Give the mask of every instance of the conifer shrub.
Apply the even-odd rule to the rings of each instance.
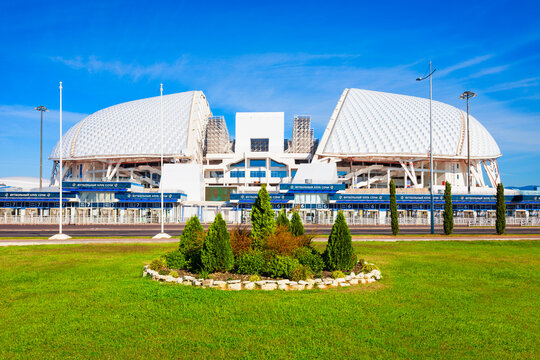
[[[176,251],[172,251],[165,254],[165,258],[167,267],[171,269],[184,269],[186,265],[186,262],[184,254],[178,250],[174,250]]]
[[[235,269],[237,273],[242,274],[254,274],[258,275],[262,274],[263,270],[265,266],[265,259],[263,253],[260,251],[252,251],[250,252],[246,252],[241,254],[235,258]]]
[[[277,218],[276,222],[276,226],[279,227],[284,227],[290,230],[290,221],[287,216],[285,208],[282,208]]]
[[[293,235],[297,236],[301,236],[305,234],[305,230],[298,212],[294,210],[293,215],[290,224],[290,230]]]
[[[275,227],[274,213],[270,201],[270,197],[266,189],[266,185],[263,184],[259,191],[251,212],[251,223],[252,227],[251,234],[253,241],[253,247],[257,249],[262,249],[270,236],[274,233]]]
[[[245,226],[237,225],[230,233],[232,250],[235,257],[243,253],[251,251],[252,247],[252,240],[249,232]]]
[[[504,234],[506,229],[506,209],[504,192],[504,188],[501,182],[497,185],[496,206],[496,233],[499,235]]]
[[[225,272],[231,270],[234,265],[234,258],[231,245],[229,232],[228,232],[226,224],[221,215],[218,213],[213,223],[211,224],[205,237],[201,253],[201,261],[203,270],[210,272],[219,271]]]
[[[451,189],[451,184],[448,182],[446,182],[444,196],[445,203],[444,208],[443,217],[443,221],[444,235],[448,235],[452,234],[454,225],[453,214],[452,202]]]
[[[188,221],[180,237],[179,247],[179,251],[184,255],[186,263],[184,267],[191,271],[198,271],[201,266],[201,252],[204,241],[205,234],[204,229],[197,216],[192,216]]]
[[[399,231],[398,213],[397,210],[396,192],[396,188],[395,183],[391,179],[390,186],[390,207],[391,225],[392,233],[394,236],[398,235]]]
[[[296,257],[299,261],[301,265],[307,266],[315,276],[320,276],[325,266],[323,258],[321,254],[315,249],[311,247],[303,247],[298,249],[296,253]]]
[[[275,231],[268,239],[266,245],[266,249],[275,254],[287,256],[291,256],[295,254],[296,250],[303,246],[305,242],[305,238],[302,236],[295,236],[285,227],[279,225]]]
[[[337,270],[348,271],[354,268],[357,261],[356,255],[353,251],[351,234],[342,211],[339,211],[329,237],[327,246],[323,256],[327,270],[332,271]]]

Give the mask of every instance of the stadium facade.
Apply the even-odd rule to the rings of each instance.
[[[203,92],[193,91],[163,96],[163,143],[164,165],[161,169],[161,98],[156,97],[123,103],[96,112],[77,123],[64,134],[62,149],[57,143],[49,157],[54,163],[50,188],[40,192],[29,189],[4,188],[0,193],[0,217],[42,221],[49,218],[54,222],[59,200],[58,184],[63,182],[67,222],[159,222],[160,188],[164,190],[167,222],[179,222],[194,214],[209,222],[219,210],[231,222],[249,221],[249,211],[261,184],[266,184],[275,210],[297,208],[306,222],[331,223],[338,209],[344,210],[350,222],[378,224],[387,222],[389,184],[392,179],[398,187],[398,206],[404,223],[427,223],[429,211],[429,186],[434,187],[437,216],[442,210],[442,191],[447,182],[452,183],[456,218],[488,220],[494,216],[495,188],[501,180],[497,162],[501,152],[495,140],[478,120],[470,116],[470,152],[471,194],[467,193],[467,160],[468,156],[466,114],[455,107],[436,101],[432,104],[433,134],[434,184],[429,183],[429,99],[357,89],[344,89],[320,141],[314,138],[310,115],[294,115],[292,133],[286,139],[284,112],[236,112],[235,136],[232,141],[224,117],[214,115]],[[540,191],[506,190],[509,215],[523,219],[537,219],[540,206]],[[58,178],[60,153],[64,159],[63,179]]]

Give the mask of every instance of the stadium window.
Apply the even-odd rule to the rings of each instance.
[[[282,178],[287,177],[287,171],[271,171],[271,177],[276,178]]]
[[[268,152],[269,150],[269,139],[267,138],[252,138],[251,141],[251,151],[254,152]]]
[[[230,173],[230,177],[233,178],[244,178],[245,176],[245,171],[231,171]]]
[[[264,171],[251,171],[250,173],[250,177],[255,178],[261,178],[266,177],[266,172]]]
[[[266,167],[266,160],[264,159],[252,159],[250,160],[249,161],[249,166],[252,167]]]

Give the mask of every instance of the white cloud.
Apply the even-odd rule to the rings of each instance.
[[[438,71],[438,77],[443,77],[450,74],[455,71],[471,67],[472,66],[479,64],[488,60],[492,58],[494,56],[491,54],[487,54],[485,55],[476,57],[459,63],[444,69]]]

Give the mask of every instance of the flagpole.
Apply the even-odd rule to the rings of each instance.
[[[59,240],[63,240],[70,239],[71,237],[63,233],[63,142],[62,119],[62,82],[60,82],[59,85],[60,100],[59,113],[59,120],[60,124],[59,129],[59,135],[60,139],[59,144],[60,153],[59,172],[58,178],[59,180],[59,233],[52,236],[48,239]]]
[[[163,85],[161,82],[160,87],[160,121],[161,133],[160,137],[161,149],[161,171],[160,182],[161,204],[161,232],[153,237],[155,239],[167,239],[172,237],[164,232],[164,190],[163,186],[164,160],[163,161],[164,153],[164,141],[163,136],[164,132],[163,123]]]

